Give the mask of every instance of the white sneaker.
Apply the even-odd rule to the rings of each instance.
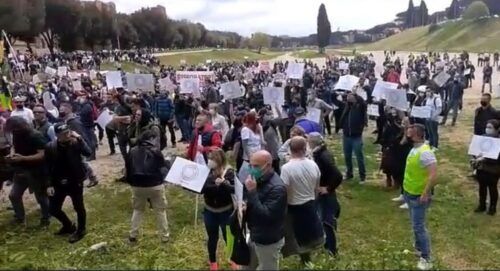
[[[418,261],[417,268],[420,270],[428,270],[432,269],[433,266],[431,262],[423,258],[420,258],[419,263]]]
[[[401,205],[398,207],[401,209],[409,209],[409,207],[407,203],[405,203]]]
[[[391,201],[396,202],[400,202],[404,201],[404,199],[403,195],[399,195],[398,197],[391,199]]]

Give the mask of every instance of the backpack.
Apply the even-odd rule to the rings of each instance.
[[[447,103],[443,103],[442,101],[442,108],[440,113],[439,116],[444,116],[446,112],[447,107]],[[435,109],[436,108],[437,108],[436,102],[437,98],[438,97],[434,97],[433,101]]]

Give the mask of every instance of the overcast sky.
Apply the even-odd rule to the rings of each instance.
[[[260,31],[275,35],[305,36],[316,32],[316,19],[319,6],[323,2],[326,6],[328,14],[333,30],[367,29],[379,24],[392,21],[397,13],[406,10],[408,5],[408,0],[103,0],[107,2],[115,2],[118,12],[130,13],[142,7],[161,5],[165,7],[169,17],[175,19],[187,19],[194,22],[201,22],[210,30],[234,31],[246,36],[256,31]],[[451,0],[427,0],[426,3],[430,13],[443,10],[451,4]],[[414,0],[414,5],[419,5],[421,0]]]

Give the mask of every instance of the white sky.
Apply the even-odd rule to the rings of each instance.
[[[397,13],[406,10],[408,5],[408,0],[103,0],[107,2],[115,2],[118,12],[130,13],[142,7],[161,5],[165,7],[169,17],[175,19],[187,19],[194,22],[202,22],[209,30],[234,31],[246,36],[256,31],[260,31],[275,35],[305,36],[316,32],[317,13],[321,2],[325,3],[329,19],[332,25],[332,30],[367,29],[379,24],[392,21]],[[427,0],[426,3],[430,13],[443,10],[451,4],[451,0]],[[413,0],[416,6],[420,5],[420,0]]]

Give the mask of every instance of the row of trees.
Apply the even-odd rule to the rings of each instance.
[[[243,38],[235,32],[208,31],[203,24],[190,22],[185,20],[176,21],[168,18],[163,7],[144,8],[131,14],[124,14],[116,13],[113,5],[96,2],[81,2],[77,0],[1,0],[0,5],[0,29],[4,29],[13,43],[17,40],[26,42],[29,49],[35,38],[41,36],[52,53],[57,46],[64,51],[70,51],[78,49],[115,48],[129,49],[134,47],[165,48],[186,48],[206,46],[213,47],[219,46],[231,48],[240,47]]]
[[[413,0],[410,0],[408,8],[406,12],[405,25],[406,28],[410,28],[414,27],[423,26],[429,24],[429,14],[427,6],[424,0],[422,0],[420,6],[415,7],[413,3]]]

